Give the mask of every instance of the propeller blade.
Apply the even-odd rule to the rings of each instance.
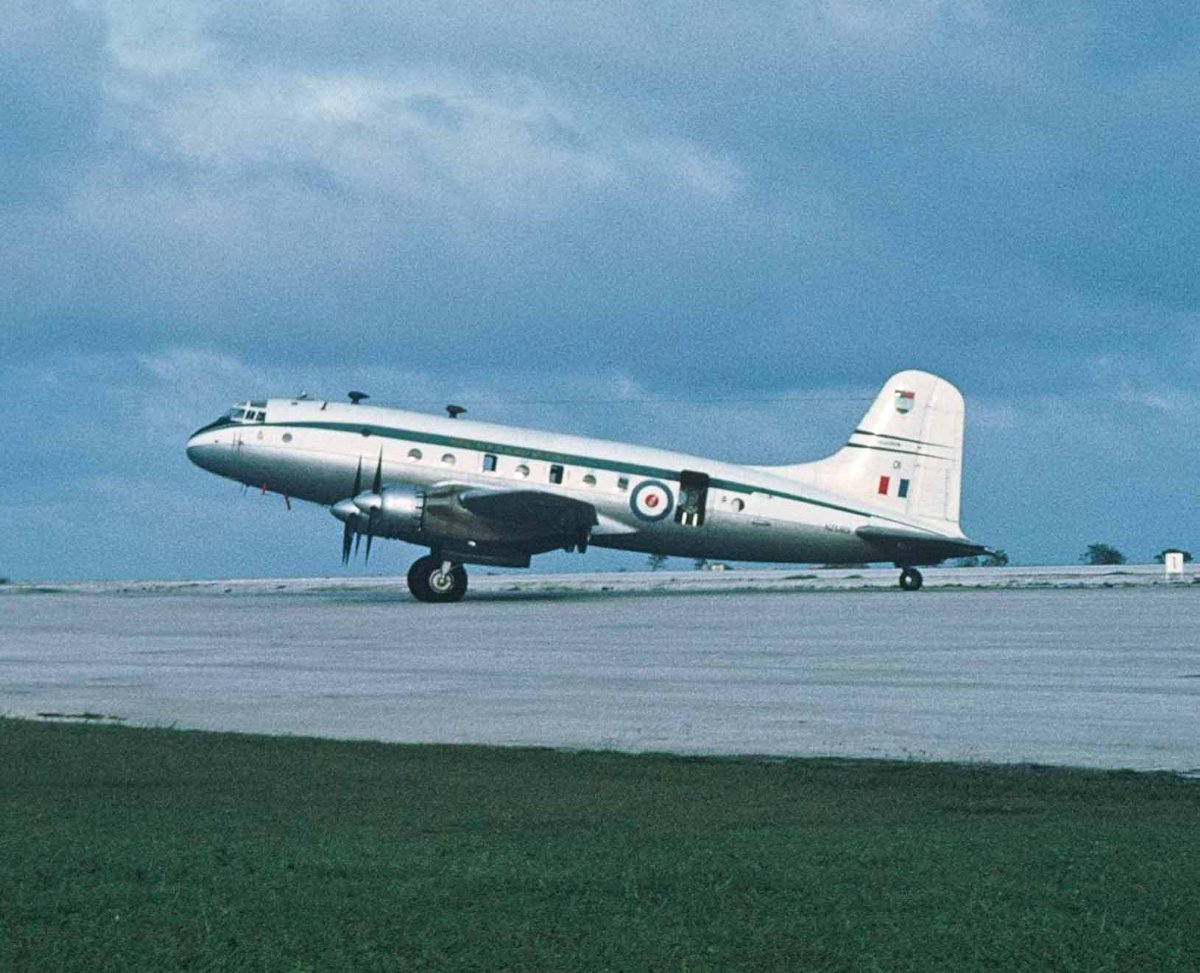
[[[354,550],[354,556],[357,557],[361,542],[362,534],[360,533],[355,533]]]
[[[373,506],[367,516],[366,529],[366,545],[364,555],[364,564],[368,563],[374,534],[375,519],[378,511]],[[381,447],[372,484],[372,493],[378,496],[382,491],[382,465],[383,451]]]
[[[347,565],[350,560],[352,545],[355,553],[357,553],[359,535],[357,529],[357,515],[345,517],[342,544],[342,563]],[[351,493],[351,498],[358,496],[361,491],[362,481],[362,458],[360,454]]]
[[[380,451],[377,467],[373,481],[372,492],[379,495],[382,491],[382,448]]]

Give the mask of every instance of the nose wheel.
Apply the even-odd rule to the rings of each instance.
[[[449,562],[433,556],[425,556],[414,562],[407,575],[407,581],[410,591],[417,600],[433,603],[454,602],[462,599],[467,589],[468,579],[466,572],[462,565]]]
[[[901,572],[899,580],[899,585],[903,591],[915,591],[920,589],[923,584],[923,578],[920,572],[914,568],[904,568]]]

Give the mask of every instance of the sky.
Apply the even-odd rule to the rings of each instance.
[[[1193,3],[1007,3],[978,0],[573,3],[166,0],[0,0],[0,382],[10,419],[0,427],[0,575],[22,580],[402,574],[418,549],[379,543],[369,566],[340,567],[340,525],[323,509],[255,495],[191,466],[182,448],[189,433],[242,399],[307,392],[333,399],[360,388],[376,403],[432,411],[457,401],[475,418],[642,443],[735,462],[776,465],[814,459],[838,449],[890,373],[923,367],[958,384],[967,401],[963,529],[1021,564],[1074,563],[1091,542],[1111,543],[1139,562],[1172,545],[1200,552],[1196,419],[1200,398],[1200,8]],[[644,568],[640,555],[599,552],[534,560],[544,570]]]

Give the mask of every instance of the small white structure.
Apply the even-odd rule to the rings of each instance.
[[[1164,553],[1164,567],[1166,576],[1168,580],[1173,580],[1182,578],[1184,567],[1184,555],[1182,551],[1168,551]]]

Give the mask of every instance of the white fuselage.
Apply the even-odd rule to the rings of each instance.
[[[591,503],[599,518],[589,541],[600,546],[689,557],[753,561],[850,563],[884,559],[877,548],[855,532],[862,527],[876,527],[916,532],[928,537],[962,538],[961,533],[932,531],[927,524],[863,497],[849,498],[823,490],[795,477],[658,449],[364,405],[301,399],[271,399],[250,411],[247,421],[216,423],[197,432],[188,442],[188,455],[201,467],[236,481],[327,506],[352,497],[356,476],[369,478],[379,468],[385,484],[408,484],[428,489],[537,490]],[[692,496],[692,505],[684,511],[684,495]]]

